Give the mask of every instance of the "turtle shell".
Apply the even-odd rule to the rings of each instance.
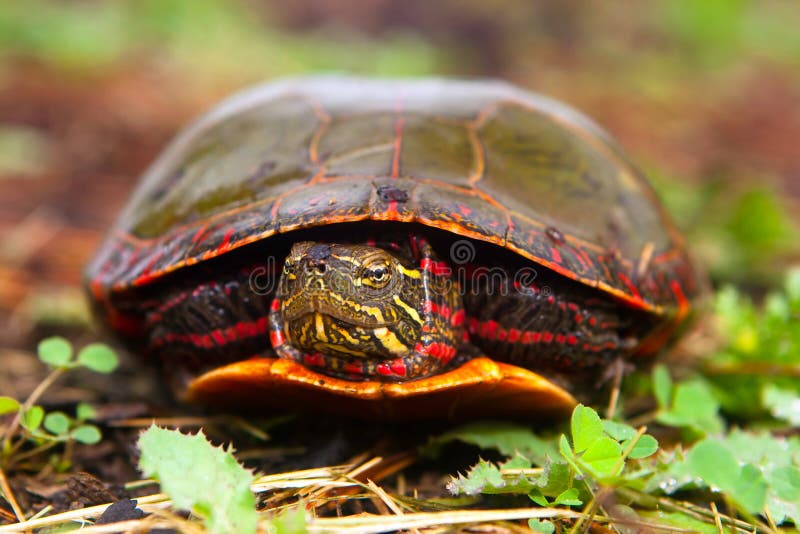
[[[703,285],[684,248],[684,243],[641,174],[626,159],[614,142],[592,121],[564,104],[501,82],[440,80],[394,81],[336,77],[290,79],[255,87],[227,100],[185,129],[150,167],[119,220],[86,272],[92,297],[108,317],[114,313],[112,297],[152,284],[168,274],[279,234],[331,224],[364,221],[412,222],[502,247],[577,282],[596,288],[623,304],[662,317],[668,333],[683,323]],[[126,325],[109,320],[115,328],[123,330]]]

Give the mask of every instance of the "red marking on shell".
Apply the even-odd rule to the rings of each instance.
[[[508,342],[511,343],[515,343],[520,339],[521,335],[521,334],[520,330],[511,328],[508,333]]]
[[[400,217],[400,215],[397,209],[398,202],[395,200],[390,200],[388,203],[387,209],[385,213],[387,214],[388,218],[392,219],[396,219]]]
[[[207,229],[207,225],[202,225],[195,233],[192,238],[191,242],[196,245],[201,243],[204,241],[208,234],[206,233]]]
[[[226,251],[230,248],[230,244],[231,238],[234,232],[234,228],[229,228],[226,232],[221,243],[215,250],[215,254],[220,254]]]
[[[676,298],[677,303],[678,307],[678,316],[680,320],[688,313],[690,305],[688,300],[685,295],[681,286],[678,280],[672,280],[670,284],[671,289]]]
[[[376,372],[381,375],[388,376],[392,375],[393,374],[391,369],[388,364],[384,363],[379,363],[376,367]]]
[[[465,311],[462,309],[452,315],[450,322],[452,326],[459,326],[463,324],[466,316]]]
[[[395,124],[395,132],[394,149],[391,173],[391,178],[395,178],[399,177],[400,163],[400,159],[402,144],[402,131],[404,123],[404,118],[399,114]],[[400,106],[398,102],[398,107],[397,112],[400,113]]]
[[[559,264],[563,262],[563,260],[559,250],[555,247],[551,247],[550,249],[552,258],[552,261]]]
[[[578,340],[576,336],[572,334],[571,334],[566,337],[566,343],[573,346],[577,344]]]
[[[274,312],[277,312],[280,308],[280,303],[279,299],[275,298],[272,302],[270,306],[270,310]]]
[[[542,341],[546,343],[548,343],[552,342],[553,338],[554,337],[552,332],[543,332],[542,335]]]
[[[621,282],[627,287],[631,294],[636,300],[641,301],[641,296],[638,290],[631,281],[626,275],[622,273],[618,273],[618,277]]]

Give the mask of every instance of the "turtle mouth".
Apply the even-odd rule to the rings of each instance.
[[[378,308],[365,306],[354,303],[349,303],[345,301],[333,303],[326,298],[322,298],[318,296],[310,296],[297,306],[287,311],[285,320],[291,322],[302,319],[310,315],[320,314],[348,326],[364,328],[378,328],[392,326],[397,321],[386,321]]]

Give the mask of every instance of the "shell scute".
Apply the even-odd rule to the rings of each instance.
[[[642,177],[603,131],[588,119],[560,103],[501,83],[434,80],[420,81],[381,81],[344,78],[311,78],[268,84],[231,98],[183,132],[145,174],[143,182],[87,273],[94,287],[114,292],[149,283],[162,275],[279,233],[330,223],[370,220],[414,221],[501,246],[579,282],[602,289],[632,305],[658,313],[674,310],[700,293],[700,279],[685,252],[683,242]],[[553,239],[547,228],[556,228],[563,239]]]

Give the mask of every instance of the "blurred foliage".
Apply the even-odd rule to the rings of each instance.
[[[766,184],[739,184],[736,188],[724,179],[712,179],[700,184],[690,184],[678,179],[666,179],[655,170],[649,175],[670,212],[682,227],[690,245],[714,280],[761,285],[774,285],[800,253],[800,242],[796,238],[799,224],[775,186]]]
[[[33,0],[29,2],[5,4],[0,11],[0,48],[7,54],[20,54],[40,59],[62,69],[84,72],[107,68],[123,61],[135,61],[138,56],[150,54],[157,57],[158,62],[208,76],[227,77],[244,81],[279,75],[331,69],[375,74],[420,75],[432,72],[439,53],[423,41],[399,34],[367,46],[365,38],[351,32],[340,32],[334,41],[313,35],[292,34],[265,28],[267,21],[261,20],[239,3],[216,0],[142,0],[111,2],[62,2]]]

